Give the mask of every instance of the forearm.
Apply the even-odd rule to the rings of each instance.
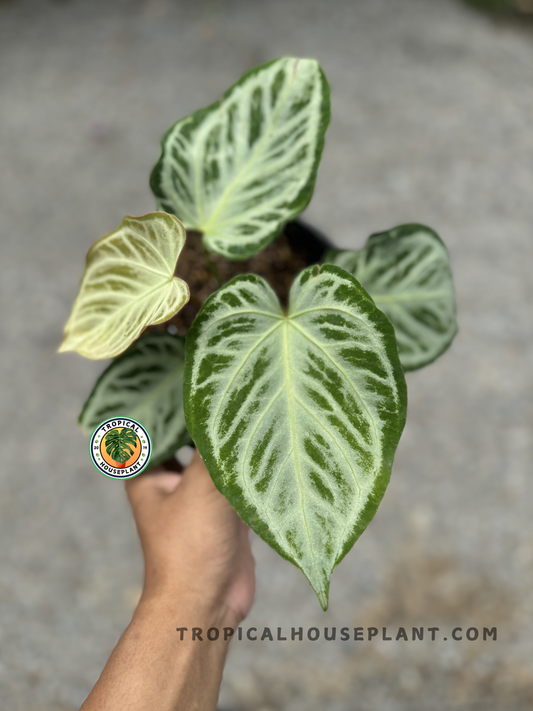
[[[217,641],[191,641],[191,627],[211,628],[236,627],[238,622],[225,610],[211,606],[207,609],[198,609],[198,599],[194,605],[177,595],[171,598],[149,597],[141,600],[130,624],[119,641],[99,679],[80,711],[153,711],[212,711],[216,709],[223,668],[229,642],[225,642],[222,633]],[[181,641],[177,627],[187,627],[189,631]]]

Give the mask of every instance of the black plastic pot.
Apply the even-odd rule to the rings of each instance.
[[[334,246],[322,233],[298,218],[297,220],[287,223],[284,229],[284,232],[293,250],[303,255],[308,265],[319,263],[325,251],[334,247]]]

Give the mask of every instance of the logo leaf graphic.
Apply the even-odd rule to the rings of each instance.
[[[170,457],[182,446],[192,441],[186,428],[183,406],[183,375],[185,356],[184,339],[166,333],[153,333],[141,337],[124,353],[113,361],[100,377],[83,408],[79,421],[88,436],[101,421],[114,417],[131,417],[141,422],[150,434],[153,448],[150,466],[156,466]]]
[[[137,437],[134,431],[128,428],[122,428],[122,430],[115,429],[110,431],[105,438],[105,445],[107,454],[116,462],[123,464],[133,455],[137,442]]]
[[[285,222],[293,218],[307,206],[312,195],[324,142],[324,135],[330,118],[329,87],[318,61],[310,59],[282,58],[254,68],[226,92],[221,100],[177,122],[162,138],[162,154],[152,173],[151,186],[161,209],[177,214],[187,229],[202,232],[205,248],[232,260],[244,260],[264,248],[280,233]]]
[[[389,480],[394,454],[405,422],[407,398],[405,381],[392,325],[352,275],[337,266],[309,267],[297,276],[291,291],[288,314],[284,315],[276,296],[263,278],[253,275],[237,276],[207,299],[187,336],[184,392],[186,423],[216,485],[242,517],[267,543],[304,572],[326,610],[330,575],[370,522],[383,496]]]
[[[424,366],[433,361],[449,347],[457,331],[455,299],[450,261],[446,247],[434,231],[422,225],[407,224],[388,231],[372,235],[361,251],[331,250],[325,256],[323,260],[348,270],[359,281],[372,297],[377,305],[390,319],[394,326],[401,361],[405,370],[413,370]]]
[[[185,230],[177,218],[157,211],[140,217],[125,217],[117,229],[96,242],[89,251],[79,293],[66,326],[64,339],[58,351],[75,351],[91,359],[101,359],[113,357],[124,351],[148,325],[164,322],[180,310],[190,298],[187,283],[174,276],[176,264],[185,241]]]

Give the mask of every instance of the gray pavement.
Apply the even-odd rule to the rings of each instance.
[[[533,435],[533,29],[494,22],[453,0],[298,0],[193,2],[162,0],[0,2],[0,286],[1,310],[0,687],[1,711],[73,711],[80,706],[130,617],[142,582],[142,564],[135,531],[121,485],[99,476],[88,461],[86,440],[75,424],[79,409],[103,364],[55,353],[82,271],[85,252],[94,240],[113,229],[125,214],[141,214],[154,208],[147,182],[162,132],[176,119],[212,101],[243,72],[262,61],[286,54],[318,57],[331,81],[333,116],[315,195],[305,217],[341,246],[361,246],[369,233],[412,220],[428,224],[439,232],[451,251],[458,296],[460,331],[450,351],[435,364],[409,376],[409,414],[389,489],[372,524],[333,575],[330,610],[324,614],[303,576],[256,538],[258,598],[245,627],[403,626],[469,627],[498,627],[498,641],[233,642],[222,688],[221,708],[238,711],[405,711],[458,709],[519,711],[533,707]]]

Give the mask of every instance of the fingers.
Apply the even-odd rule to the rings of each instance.
[[[209,502],[225,507],[230,508],[228,503],[216,488],[199,453],[196,451],[191,462],[182,474],[168,471],[160,467],[153,470],[147,475],[141,475],[125,482],[126,492],[135,515],[142,509],[145,512],[154,511],[164,502],[166,507],[172,506],[173,495],[179,487],[180,491],[179,500],[188,508],[198,505],[201,500],[204,506]]]
[[[133,508],[135,509],[142,503],[156,502],[161,500],[175,492],[182,480],[182,475],[175,472],[170,472],[159,467],[152,471],[149,475],[142,475],[126,481],[125,484],[126,492]]]
[[[163,500],[175,492],[187,472],[187,488],[202,486],[212,487],[213,485],[210,477],[198,451],[195,451],[193,458],[183,474],[167,470],[162,467],[157,467],[146,474],[125,481],[126,492],[134,510],[140,503],[155,502]]]

